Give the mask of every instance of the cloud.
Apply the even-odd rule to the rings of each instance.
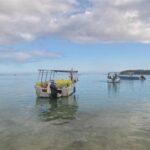
[[[59,58],[63,55],[61,54],[56,52],[52,52],[44,50],[40,51],[42,50],[35,50],[30,52],[24,51],[1,51],[0,54],[0,62],[10,62],[23,63],[35,61],[39,61],[47,59]]]
[[[0,45],[8,44],[16,42],[25,41],[30,41],[38,38],[47,36],[52,37],[59,37],[70,40],[76,42],[145,42],[150,43],[150,17],[149,19],[150,11],[149,12],[150,5],[149,0],[0,0]]]

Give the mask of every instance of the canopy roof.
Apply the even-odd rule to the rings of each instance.
[[[78,73],[78,71],[72,70],[49,70],[43,69],[39,69],[39,71],[46,72],[54,72],[58,73],[56,72],[67,73]]]

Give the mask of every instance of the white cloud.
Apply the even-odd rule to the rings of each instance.
[[[150,17],[149,19],[150,11],[149,12],[150,5],[149,0],[0,0],[0,43],[1,45],[10,43],[14,42],[25,41],[30,41],[40,37],[49,36],[55,36],[71,40],[77,42],[137,42],[145,42],[150,43]]]
[[[62,54],[56,52],[52,52],[44,50],[40,51],[42,50],[35,50],[31,52],[29,51],[1,51],[0,54],[0,61],[3,62],[18,62],[18,63],[20,62],[21,63],[35,61],[40,61],[46,59],[58,58],[62,56]]]
[[[134,3],[139,2],[144,0],[114,0],[114,4],[117,5],[124,5],[132,3]]]

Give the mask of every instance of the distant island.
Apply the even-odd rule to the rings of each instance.
[[[139,75],[143,74],[144,75],[150,75],[150,70],[123,70],[125,71],[121,71],[120,74],[123,75],[127,75],[132,74]]]

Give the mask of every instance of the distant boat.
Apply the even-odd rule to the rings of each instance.
[[[131,75],[119,75],[119,78],[122,80],[145,80],[146,79],[143,75],[139,76]]]
[[[118,73],[108,73],[107,80],[108,83],[119,83],[120,81],[120,79],[118,75],[116,74]]]

